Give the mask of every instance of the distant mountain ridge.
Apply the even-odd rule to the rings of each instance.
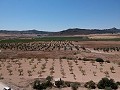
[[[101,29],[103,30],[97,29],[85,29],[75,28],[71,28],[73,29],[69,29],[57,32],[50,32],[44,31],[34,30],[36,29],[32,30],[20,31],[14,31],[16,30],[11,31],[7,30],[0,30],[0,33],[11,34],[45,34],[54,36],[57,35],[81,35],[86,34],[84,35],[89,34],[97,34],[112,33],[120,33],[120,29],[115,28],[107,29]]]
[[[32,30],[19,31],[15,30],[11,31],[12,30],[0,30],[0,33],[11,34],[47,34],[51,32],[44,31]]]
[[[69,32],[69,35],[77,35],[86,34],[84,35],[89,34],[98,34],[111,33],[120,33],[120,29],[115,28],[107,29],[101,29],[103,30],[97,29],[85,29],[73,28],[74,29],[70,29],[64,30],[58,33],[62,35],[64,35],[62,34],[67,35]]]

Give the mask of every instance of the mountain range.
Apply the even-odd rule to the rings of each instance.
[[[43,34],[49,35],[53,35],[51,36],[59,35],[57,36],[61,35],[59,36],[64,35],[81,35],[94,34],[98,34],[113,33],[120,33],[120,29],[118,29],[114,27],[115,28],[105,29],[101,29],[103,30],[97,29],[87,29],[73,28],[69,29],[56,32],[50,32],[44,31],[34,30],[36,29],[32,30],[26,30],[22,31],[12,30],[14,31],[8,30],[0,30],[0,33],[9,34],[36,34],[45,35]]]

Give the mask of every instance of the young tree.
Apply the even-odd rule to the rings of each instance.
[[[107,71],[103,72],[105,73],[106,77],[110,77],[109,74],[109,72]]]
[[[96,76],[96,72],[94,70],[93,72],[94,76]]]
[[[19,76],[23,76],[23,69],[18,69],[19,75]]]
[[[113,71],[115,70],[113,66],[111,67],[110,68],[111,72],[114,73]]]
[[[32,76],[32,72],[30,70],[26,71],[28,72],[28,76]]]
[[[81,70],[82,74],[85,75],[86,75],[86,74],[85,70]]]

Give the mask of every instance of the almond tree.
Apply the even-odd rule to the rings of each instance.
[[[92,65],[94,66],[95,65],[95,61],[91,61]]]
[[[8,69],[9,75],[13,75],[13,73],[11,72],[14,72],[10,69]]]
[[[0,80],[3,79],[4,79],[2,72],[0,75]]]
[[[85,70],[81,70],[82,74],[85,75],[86,75],[85,72]]]
[[[23,69],[18,69],[19,75],[19,76],[23,76]]]
[[[93,72],[94,76],[96,76],[96,72],[94,70]]]
[[[32,71],[28,70],[27,73],[28,71],[28,76],[32,76],[31,72],[32,74]]]
[[[78,65],[78,61],[76,60],[73,61],[77,64],[75,65]]]
[[[65,78],[66,72],[65,74],[64,70],[60,73],[64,76],[61,77]]]
[[[103,72],[102,70],[104,69],[102,68],[100,68],[100,72]]]
[[[103,67],[103,62],[99,62],[101,67],[102,65]]]
[[[112,66],[113,67],[110,67],[111,72],[114,73],[113,71],[116,69]]]
[[[120,67],[120,61],[118,64],[118,67]]]
[[[74,79],[76,80],[76,76],[77,75],[73,74]]]
[[[103,72],[105,73],[106,77],[110,77],[109,74],[109,72],[107,71]]]
[[[41,59],[38,59],[38,63],[36,64],[41,63]]]
[[[86,63],[87,62],[83,61],[84,65],[86,65]]]
[[[19,66],[18,68],[20,68],[22,63],[20,62],[16,64],[20,65]]]
[[[80,72],[82,70],[82,66],[78,66]]]
[[[40,75],[37,77],[42,77],[42,71],[40,71],[36,72]]]
[[[0,64],[0,71],[2,68],[1,69],[2,65]]]

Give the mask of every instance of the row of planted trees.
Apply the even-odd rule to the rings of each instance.
[[[24,72],[24,67],[22,67],[22,65],[21,60],[15,59],[2,59],[0,63],[0,70],[3,70],[1,69],[6,67],[7,70],[9,75],[12,76],[10,75],[14,75],[13,68],[14,68],[14,64],[18,66],[15,69],[15,71],[19,72],[19,76],[23,76],[25,71]],[[37,60],[36,64],[35,61],[33,58],[29,60],[28,58],[28,62],[31,68],[30,68],[27,70],[28,76],[32,76],[34,72],[37,72],[38,76],[38,77],[42,77],[42,74],[46,72],[46,66],[48,62],[48,59],[46,58],[44,59],[44,63],[41,63],[42,60],[41,59],[37,59]],[[84,70],[83,66],[78,63],[80,61],[78,60],[67,60],[67,61],[69,68],[68,68],[70,72],[70,75],[71,73],[76,81],[76,74],[74,72],[74,65],[72,64],[75,64],[79,70],[82,75],[86,75],[87,74],[85,68]],[[101,67],[99,68],[100,72],[105,74],[106,77],[110,77],[109,74],[109,72],[107,71],[103,71],[104,61],[103,59],[99,58],[97,58],[96,61],[99,62]],[[59,59],[60,66],[60,70],[62,75],[62,78],[66,78],[66,74],[64,69],[65,69],[63,64],[63,60],[61,59]],[[55,76],[53,75],[55,72],[55,59],[53,59],[52,65],[49,69],[50,73],[51,76]],[[115,67],[113,66],[110,67],[111,73],[116,73]],[[98,68],[96,64],[95,65],[95,61],[91,61],[93,67],[97,68],[96,69]],[[96,76],[97,72],[95,71],[93,71],[93,75]],[[82,61],[84,65],[86,65],[86,61],[82,60],[84,61]],[[38,68],[39,66],[39,70],[35,70]],[[7,64],[4,63],[8,62],[7,63]],[[25,61],[26,63],[26,58]],[[106,62],[109,63],[111,62]],[[2,72],[1,75],[2,77]]]
[[[120,51],[120,47],[103,47],[99,48],[94,48],[94,50],[107,52]]]
[[[52,41],[50,42],[37,42],[23,43],[0,43],[0,49],[7,50],[7,49],[12,50],[16,50],[31,51],[40,51],[40,50],[42,51],[45,50],[43,51],[48,50],[61,50],[63,47],[63,50],[73,50],[74,47],[76,50],[79,50],[80,46],[73,44],[72,41]]]

